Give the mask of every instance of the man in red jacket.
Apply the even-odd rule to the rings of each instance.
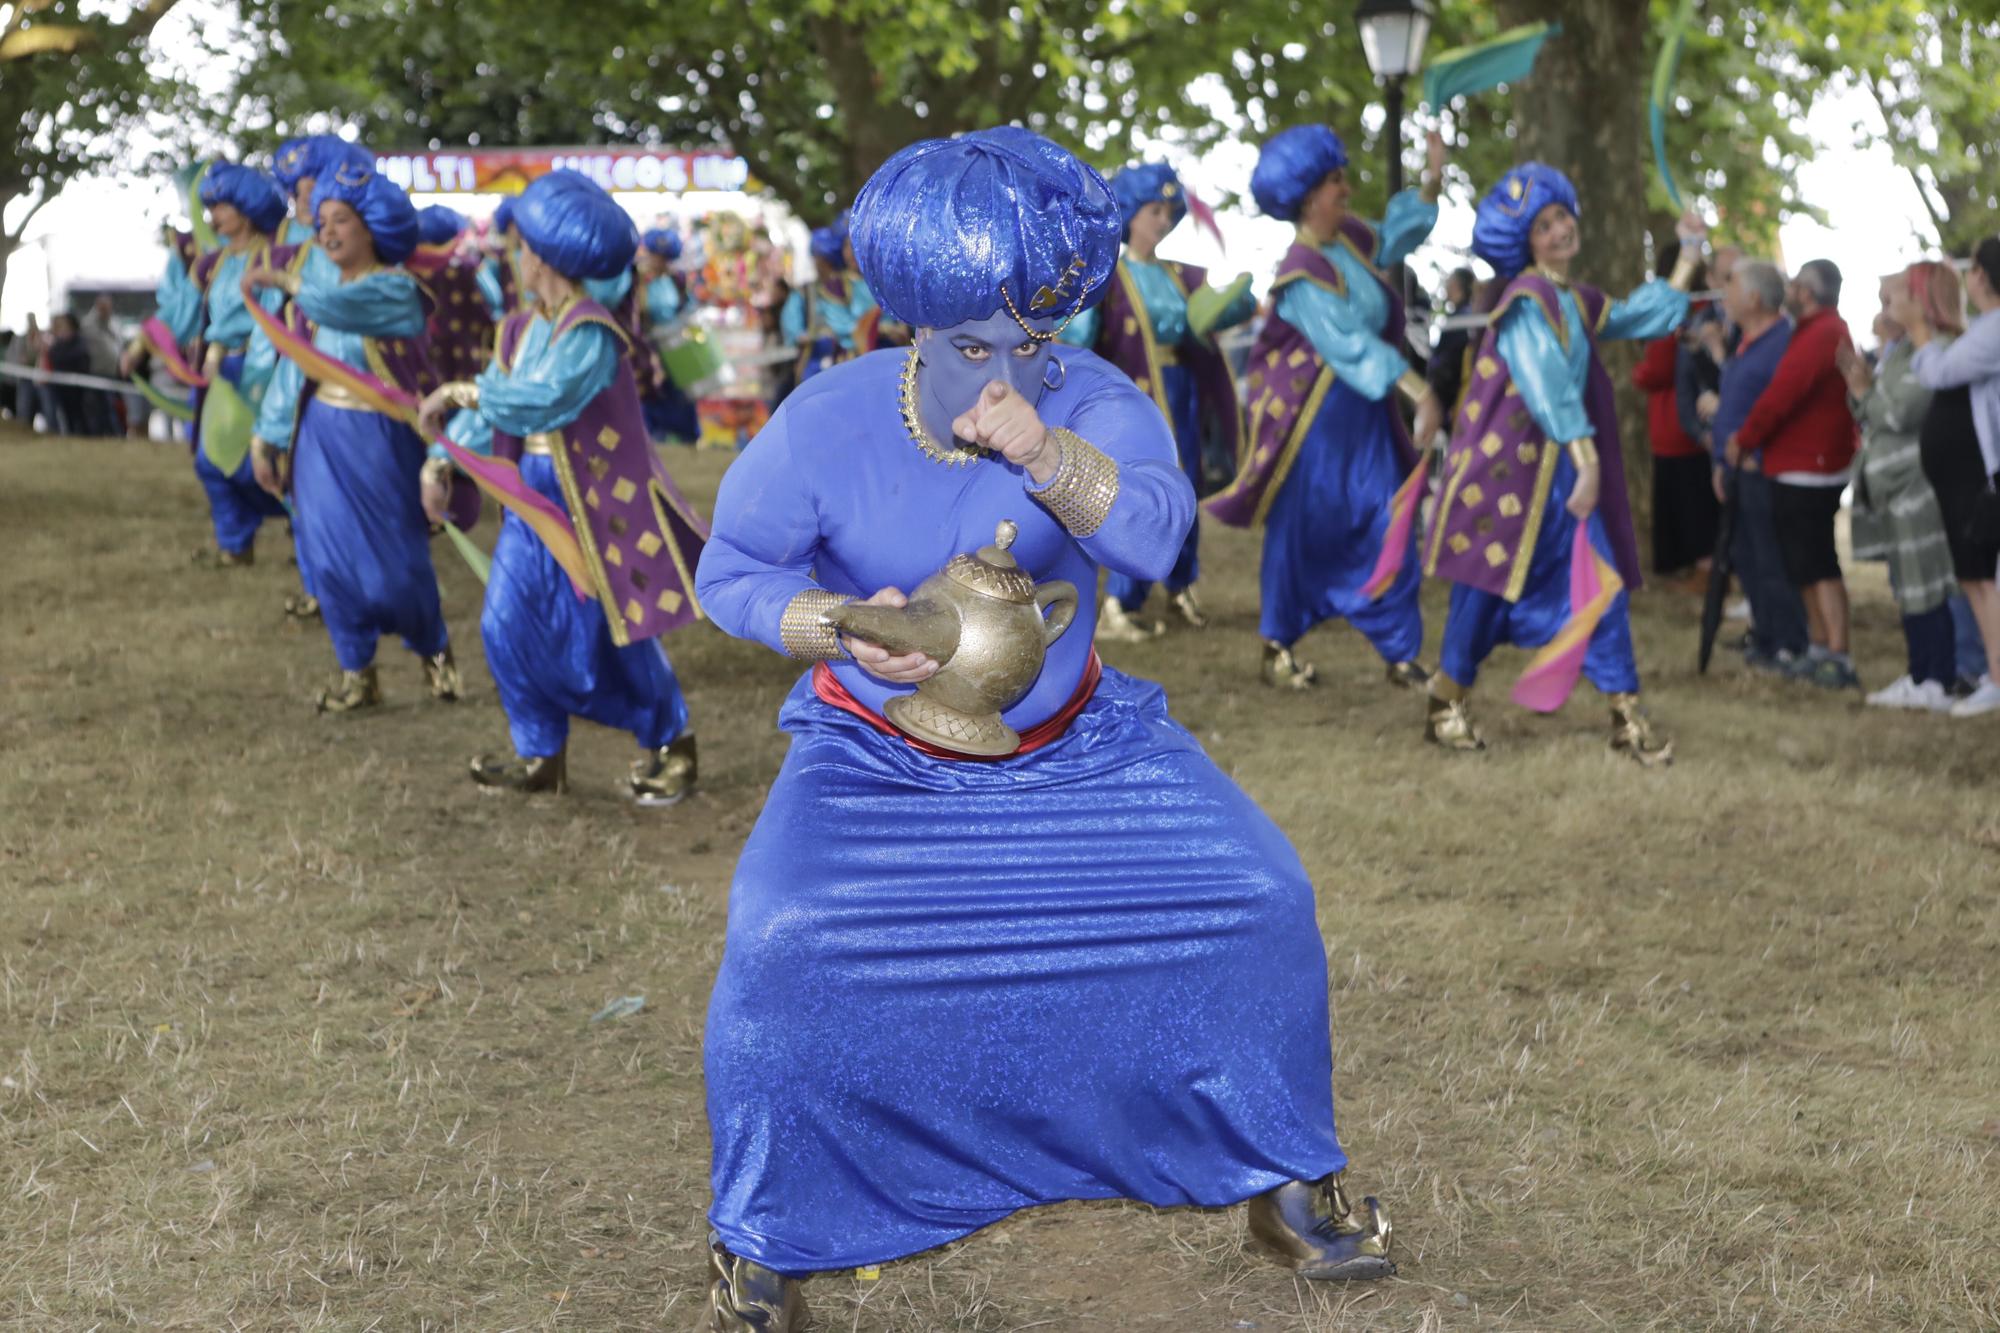
[[[1799,674],[1828,689],[1859,687],[1849,650],[1849,607],[1835,546],[1834,529],[1839,503],[1856,450],[1856,428],[1836,360],[1840,348],[1852,346],[1849,331],[1836,311],[1842,276],[1831,261],[1808,261],[1788,286],[1788,303],[1795,325],[1791,341],[1771,381],[1727,446],[1729,459],[1752,458],[1772,482],[1774,520],[1788,578],[1799,589],[1809,620],[1811,646]]]

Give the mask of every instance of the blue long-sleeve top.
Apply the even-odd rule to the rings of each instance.
[[[177,255],[170,255],[166,269],[156,290],[156,316],[167,326],[182,349],[187,349],[201,333],[204,310],[202,294],[193,277],[189,266]]]
[[[580,285],[588,297],[609,309],[615,309],[631,291],[634,279],[633,270],[629,268],[608,279],[586,279]]]
[[[316,229],[310,224],[295,217],[288,218],[281,231],[279,239],[281,244],[302,245],[316,241]]]
[[[539,315],[529,321],[514,352],[511,367],[503,368],[496,358],[475,380],[481,397],[478,409],[457,412],[446,428],[451,441],[476,454],[491,454],[494,430],[521,437],[558,430],[574,421],[588,405],[611,385],[621,362],[622,347],[616,335],[600,322],[581,323],[558,339],[549,320]],[[432,443],[432,456],[446,456],[443,447]]]
[[[1036,580],[1067,579],[1080,593],[1074,622],[1051,648],[1042,673],[1026,697],[1003,715],[1012,726],[1032,725],[1056,713],[1073,694],[1090,655],[1100,566],[1150,580],[1166,576],[1194,517],[1195,494],[1180,468],[1170,430],[1153,401],[1115,367],[1090,352],[1061,348],[1063,387],[1043,392],[1036,409],[1046,425],[1067,427],[1110,457],[1118,466],[1118,489],[1101,526],[1089,537],[1076,538],[1040,505],[1026,471],[990,456],[959,467],[932,460],[912,441],[898,406],[904,350],[880,350],[817,375],[790,395],[725,474],[697,578],[698,595],[710,619],[726,632],[783,651],[780,619],[797,594],[816,586],[863,599],[888,586],[909,592],[953,556],[989,544],[1003,518],[1020,525],[1011,553]],[[831,667],[853,696],[878,712],[891,694],[903,693],[844,659]]]
[[[1141,306],[1152,327],[1156,345],[1174,347],[1189,335],[1187,299],[1174,275],[1163,262],[1135,260],[1128,254],[1123,261],[1133,280]],[[1094,346],[1102,327],[1102,302],[1072,318],[1058,336],[1067,345],[1088,348]],[[1256,312],[1257,298],[1247,289],[1228,304],[1215,323],[1214,330],[1228,329],[1246,321]]]
[[[236,383],[238,390],[255,406],[275,367],[276,356],[267,339],[258,336],[243,299],[240,282],[253,256],[252,250],[223,254],[215,265],[205,294],[197,285],[188,267],[177,258],[171,259],[157,293],[157,315],[169,328],[184,350],[198,338],[226,349],[247,349]],[[268,289],[259,298],[266,309],[275,312],[282,308],[284,293]]]
[[[683,302],[683,297],[678,283],[669,275],[664,273],[649,280],[644,290],[645,317],[650,329],[672,323],[680,313]]]
[[[300,288],[294,300],[314,326],[313,344],[350,367],[367,368],[366,340],[374,338],[415,338],[424,330],[425,316],[415,280],[402,269],[381,269],[345,282],[329,260],[323,268],[309,264],[301,272]],[[280,359],[258,413],[256,435],[279,449],[289,448],[304,380],[303,372],[290,359]]]
[[[1585,394],[1593,348],[1575,294],[1567,288],[1558,288],[1565,330],[1560,335],[1537,301],[1516,301],[1503,312],[1495,344],[1530,414],[1552,442],[1561,443],[1595,436],[1585,408]],[[1677,328],[1688,315],[1689,296],[1656,277],[1609,307],[1597,336],[1603,340],[1658,338]]]
[[[488,307],[492,319],[497,323],[503,320],[508,313],[504,298],[501,274],[501,259],[488,255],[478,266],[475,272],[475,282]]]
[[[1399,377],[1411,368],[1397,330],[1384,330],[1390,311],[1388,298],[1369,266],[1348,246],[1337,242],[1318,246],[1343,277],[1345,292],[1335,292],[1310,282],[1292,282],[1281,289],[1274,309],[1279,317],[1305,334],[1322,360],[1344,382],[1371,402],[1388,397]],[[1431,234],[1439,211],[1416,190],[1404,190],[1392,198],[1377,234],[1376,254],[1369,257],[1375,269],[1387,269],[1401,262]]]
[[[846,300],[839,300],[832,296],[823,285],[815,285],[814,317],[827,336],[835,337],[844,350],[854,350],[854,332],[861,319],[877,304],[867,283],[850,274],[846,281]],[[794,289],[788,296],[780,312],[780,329],[783,340],[794,344],[808,335],[807,318],[808,301],[803,291]],[[809,331],[818,334],[821,328],[815,328]]]

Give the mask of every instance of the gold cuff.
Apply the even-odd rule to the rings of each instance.
[[[1681,244],[1677,260],[1668,280],[1670,286],[1681,292],[1689,291],[1696,270],[1702,259],[1702,247],[1698,241],[1686,241]]]
[[[421,479],[426,482],[435,482],[449,488],[451,481],[451,465],[448,459],[436,457],[428,457],[421,470]]]
[[[1419,404],[1431,391],[1428,381],[1420,374],[1413,369],[1408,369],[1395,381],[1395,387],[1412,406]]]
[[[1061,459],[1057,472],[1045,487],[1028,492],[1075,537],[1085,538],[1092,535],[1102,526],[1118,493],[1120,482],[1118,465],[1100,450],[1066,428],[1053,428],[1050,433],[1060,447]]]
[[[454,381],[444,385],[442,389],[446,402],[454,408],[477,411],[480,401],[479,389],[476,383],[467,381]]]
[[[291,297],[297,297],[301,284],[299,274],[289,269],[267,269],[263,270],[271,275],[274,285]]]
[[[796,595],[786,607],[780,621],[779,634],[784,653],[795,659],[812,662],[837,660],[847,655],[840,644],[838,631],[825,619],[827,611],[856,599],[821,588],[809,588]]]
[[[1593,439],[1583,437],[1569,442],[1566,447],[1572,462],[1580,472],[1588,467],[1596,467],[1600,461]]]

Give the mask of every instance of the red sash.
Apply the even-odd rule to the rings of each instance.
[[[1021,742],[1014,754],[1003,756],[980,756],[957,753],[905,734],[854,697],[840,682],[826,662],[816,664],[811,674],[814,692],[824,703],[854,716],[884,735],[900,738],[913,748],[930,757],[952,761],[987,762],[1021,756],[1042,748],[1060,738],[1089,703],[1101,678],[1101,661],[1093,649],[1075,692],[1056,714],[1021,733]]]

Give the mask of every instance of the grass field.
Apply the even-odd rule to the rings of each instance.
[[[0,1326],[42,1329],[695,1329],[701,1320],[708,1160],[699,1050],[733,862],[784,750],[772,719],[795,668],[702,626],[670,641],[702,738],[703,791],[680,808],[644,813],[619,800],[629,740],[579,727],[569,797],[517,803],[473,790],[466,759],[505,746],[503,719],[477,645],[478,584],[441,544],[437,556],[469,698],[433,705],[410,655],[384,644],[385,709],[357,719],[315,718],[309,698],[332,664],[323,632],[285,629],[286,540],[269,532],[252,571],[194,572],[186,554],[207,536],[205,505],[177,447],[0,437]],[[1215,627],[1106,655],[1167,685],[1177,714],[1293,837],[1315,879],[1332,968],[1337,1098],[1355,1186],[1381,1196],[1395,1220],[1402,1277],[1373,1287],[1316,1291],[1242,1254],[1240,1213],[1079,1204],[1025,1214],[942,1252],[809,1285],[818,1327],[830,1330],[1614,1328],[1995,1328],[2000,1304],[2000,724],[1863,711],[1857,700],[1751,678],[1729,661],[1708,681],[1693,675],[1694,608],[1668,592],[1639,596],[1636,633],[1655,716],[1678,738],[1679,763],[1651,773],[1609,755],[1595,698],[1541,720],[1504,704],[1518,656],[1500,659],[1475,703],[1494,750],[1451,758],[1420,745],[1421,702],[1389,691],[1359,637],[1331,627],[1306,642],[1324,686],[1282,698],[1257,684],[1253,538],[1211,527],[1204,558]],[[1893,613],[1874,569],[1857,580],[1859,665],[1873,686],[1902,670]],[[672,463],[705,508],[726,460],[675,452]],[[592,1025],[608,1000],[644,994],[642,1013]]]

